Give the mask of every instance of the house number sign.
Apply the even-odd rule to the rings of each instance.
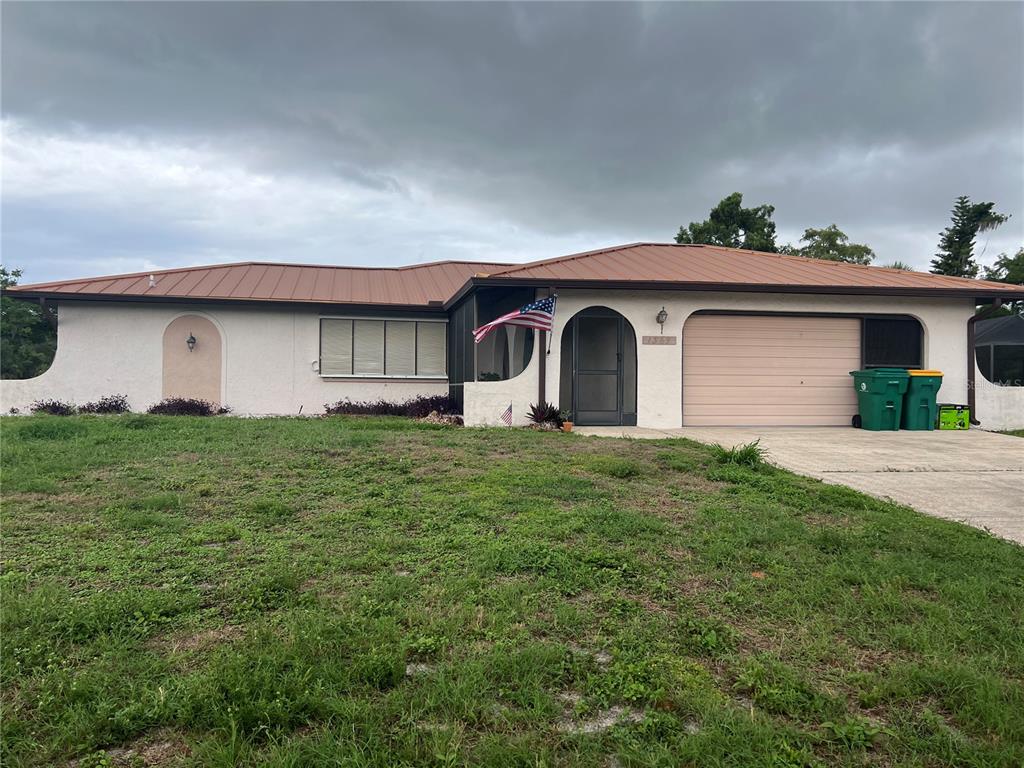
[[[642,336],[642,345],[676,345],[677,341],[677,336],[668,336],[660,335],[658,336]]]

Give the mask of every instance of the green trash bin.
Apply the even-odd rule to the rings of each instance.
[[[874,431],[894,431],[900,428],[903,400],[908,387],[909,376],[905,368],[875,368],[865,370],[851,371],[858,400],[858,409],[861,428]]]
[[[937,394],[942,382],[943,372],[933,370],[912,370],[907,371],[909,378],[908,386],[904,401],[901,419],[901,428],[907,430],[934,430],[938,416]]]

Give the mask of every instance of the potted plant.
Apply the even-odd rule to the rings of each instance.
[[[561,427],[564,432],[571,432],[573,428],[572,415],[570,411],[563,410],[558,414],[562,423]]]

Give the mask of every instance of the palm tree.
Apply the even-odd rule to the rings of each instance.
[[[882,266],[886,267],[884,268],[906,271],[915,271],[911,266],[901,261],[897,260]]]

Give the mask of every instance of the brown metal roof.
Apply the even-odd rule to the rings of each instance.
[[[700,245],[637,243],[518,265],[457,261],[446,261],[402,267],[342,267],[248,262],[33,284],[7,289],[13,294],[56,298],[190,300],[320,303],[420,307],[455,301],[475,284],[533,284],[563,287],[596,285],[704,290],[955,296],[1024,299],[1024,286],[811,259],[795,256]]]
[[[555,286],[587,282],[684,284],[695,289],[704,286],[787,290],[797,288],[807,291],[835,289],[845,292],[885,293],[898,291],[946,294],[963,291],[965,296],[996,292],[1008,296],[1024,296],[1024,287],[972,279],[821,260],[789,255],[751,251],[707,245],[639,243],[507,267],[491,273],[489,278],[546,281]]]
[[[8,289],[12,293],[59,298],[116,298],[214,300],[424,306],[442,303],[477,273],[504,268],[507,264],[450,261],[398,267],[340,267],[251,262],[176,269],[23,285]]]

